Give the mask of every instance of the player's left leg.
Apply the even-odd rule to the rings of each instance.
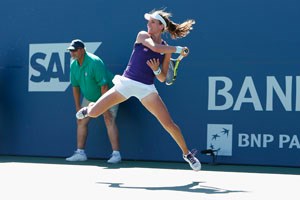
[[[157,93],[151,93],[151,94],[141,100],[141,102],[144,106],[150,112],[155,116],[165,129],[173,138],[181,149],[183,153],[183,158],[190,164],[191,168],[195,170],[199,170],[201,169],[201,165],[199,161],[188,149],[185,141],[180,129],[173,121],[164,103],[160,97]]]

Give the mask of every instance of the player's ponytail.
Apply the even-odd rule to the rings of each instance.
[[[181,38],[184,37],[190,33],[190,29],[191,30],[193,29],[192,25],[196,23],[195,22],[194,20],[188,20],[180,24],[178,24],[170,20],[169,21],[167,28],[168,31],[173,39]]]
[[[172,38],[173,39],[182,38],[188,35],[193,28],[193,24],[195,24],[195,20],[190,19],[180,24],[178,24],[169,19],[172,16],[171,13],[166,12],[162,10],[158,10],[160,11],[157,11],[166,22],[167,26],[166,30],[163,30],[169,32]]]

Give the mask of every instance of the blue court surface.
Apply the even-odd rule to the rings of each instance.
[[[105,160],[89,160],[85,162],[77,163],[70,163],[61,158],[30,157],[8,156],[0,156],[0,189],[1,187],[0,199],[7,200],[18,200],[22,199],[37,200],[47,199],[60,200],[66,199],[70,200],[123,199],[157,199],[187,200],[191,199],[204,200],[247,200],[278,199],[298,199],[300,178],[300,168],[273,167],[261,166],[217,165],[203,164],[203,169],[199,172],[192,171],[186,163],[182,162],[156,162],[124,161],[119,164],[107,164]]]

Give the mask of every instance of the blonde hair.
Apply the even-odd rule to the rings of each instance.
[[[155,10],[157,11],[153,11],[150,13],[157,12],[166,22],[167,26],[165,31],[168,31],[171,36],[172,39],[175,39],[182,38],[188,35],[193,28],[193,24],[195,24],[195,20],[191,19],[189,19],[185,21],[182,23],[178,24],[169,19],[172,17],[172,14],[163,10]]]

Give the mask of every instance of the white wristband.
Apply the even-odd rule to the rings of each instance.
[[[183,48],[184,47],[178,46],[176,46],[176,50],[175,53],[180,54],[182,52]]]
[[[155,71],[152,72],[156,75],[154,76],[156,76],[160,74],[161,72],[161,68],[160,67]]]

